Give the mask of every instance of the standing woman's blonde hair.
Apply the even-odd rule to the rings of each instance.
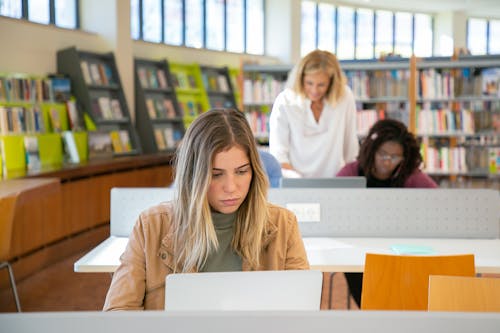
[[[295,79],[293,85],[293,90],[303,97],[306,97],[303,81],[305,75],[310,74],[314,74],[320,72],[324,73],[329,76],[330,80],[329,86],[325,96],[327,103],[334,106],[340,98],[344,95],[346,80],[336,56],[328,51],[318,50],[314,50],[301,59],[296,69]]]
[[[189,127],[176,153],[175,168],[175,181],[177,188],[177,194],[174,204],[174,215],[172,219],[174,230],[174,242],[176,263],[176,269],[182,272],[197,271],[202,267],[210,253],[217,249],[218,242],[211,216],[211,211],[207,197],[208,189],[211,181],[213,161],[217,153],[228,150],[232,147],[237,146],[246,151],[252,170],[252,178],[248,194],[237,212],[235,231],[232,243],[232,249],[243,259],[248,261],[253,269],[258,268],[263,235],[267,229],[267,196],[268,180],[262,167],[253,134],[243,113],[232,109],[214,109],[200,115]]]

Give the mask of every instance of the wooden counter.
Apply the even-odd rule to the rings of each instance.
[[[38,268],[68,256],[79,250],[67,246],[65,251],[46,251],[48,247],[58,246],[65,241],[71,242],[71,238],[88,232],[95,228],[109,226],[110,210],[110,190],[114,187],[166,187],[172,183],[171,155],[144,155],[138,156],[116,158],[112,160],[99,160],[77,165],[64,166],[62,169],[31,172],[23,178],[0,181],[0,235],[11,234],[10,242],[1,242],[0,249],[8,260],[15,263],[27,257],[38,258],[27,260],[30,264],[15,268],[16,280],[33,272]],[[4,283],[0,279],[0,286]]]

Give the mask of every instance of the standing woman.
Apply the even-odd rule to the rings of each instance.
[[[309,265],[295,215],[287,210],[267,202],[268,180],[262,167],[252,132],[243,114],[239,111],[228,109],[217,109],[202,114],[189,127],[176,154],[175,169],[176,194],[173,201],[161,203],[141,213],[130,236],[128,244],[121,258],[121,264],[114,274],[104,305],[104,310],[135,310],[152,309],[164,309],[165,279],[168,274],[190,272],[309,269]]]
[[[417,140],[402,122],[391,119],[384,119],[377,122],[372,126],[366,138],[362,143],[357,161],[347,164],[338,172],[336,176],[365,176],[367,180],[367,187],[437,188],[437,184],[427,175],[420,170],[422,158]],[[345,273],[350,292],[359,307],[361,303],[363,273]]]
[[[315,50],[304,57],[298,64],[291,88],[286,89],[278,95],[274,103],[270,119],[270,132],[269,145],[270,151],[280,163],[283,170],[283,176],[310,177],[333,177],[346,163],[354,161],[357,155],[359,147],[356,128],[356,110],[354,98],[351,90],[346,84],[345,78],[335,55],[327,51]]]

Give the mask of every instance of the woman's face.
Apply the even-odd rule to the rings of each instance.
[[[305,74],[303,78],[303,84],[306,97],[313,102],[321,101],[325,95],[328,89],[330,82],[330,78],[326,73],[322,72],[314,72],[316,73]]]
[[[252,178],[252,168],[248,157],[245,151],[239,146],[234,146],[229,149],[216,154],[213,161],[212,176],[207,195],[209,204],[213,210],[225,214],[229,214],[235,212],[243,202],[247,196]]]
[[[387,141],[381,145],[375,154],[375,166],[374,175],[377,179],[384,180],[390,178],[396,168],[399,166],[403,159],[404,154],[404,150],[401,144],[397,142],[393,141]]]

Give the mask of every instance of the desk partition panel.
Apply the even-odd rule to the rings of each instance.
[[[304,237],[354,237],[441,238],[498,238],[500,234],[500,199],[498,191],[485,189],[368,189],[278,188],[269,190],[269,201],[296,211],[301,232]]]

